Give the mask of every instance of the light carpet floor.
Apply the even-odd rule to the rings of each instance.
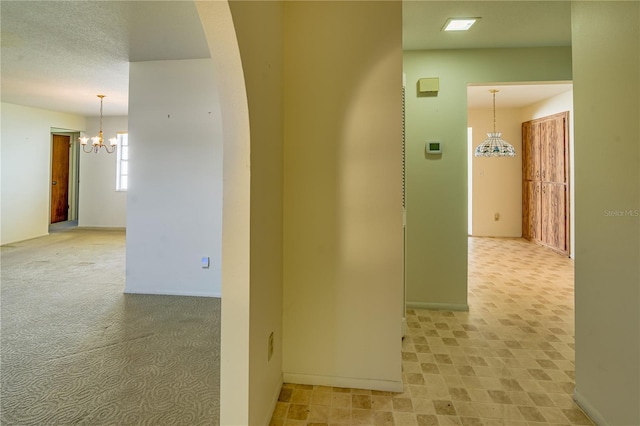
[[[219,421],[220,320],[220,299],[208,298],[124,294],[125,232],[75,229],[62,229],[48,236],[1,247],[1,406],[0,423],[6,425],[217,425]]]

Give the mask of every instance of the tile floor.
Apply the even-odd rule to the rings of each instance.
[[[591,421],[572,400],[575,374],[574,357],[573,261],[550,250],[520,239],[469,238],[469,312],[407,310],[408,331],[402,343],[404,393],[396,393],[290,384],[284,384],[271,421],[272,426],[291,425],[323,426],[332,425],[459,425],[468,426],[483,425],[526,426],[547,424],[558,425],[592,425]]]

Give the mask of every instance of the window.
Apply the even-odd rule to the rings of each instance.
[[[128,133],[118,133],[117,136],[117,163],[116,186],[116,191],[127,191],[128,185]]]

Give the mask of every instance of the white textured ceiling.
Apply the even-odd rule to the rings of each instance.
[[[97,94],[105,94],[104,115],[126,115],[128,106],[128,84],[129,62],[155,60],[186,59],[209,57],[209,52],[194,4],[190,1],[2,1],[0,2],[1,40],[2,101],[41,108],[82,114],[88,116],[97,115],[100,109]]]
[[[190,1],[18,1],[0,0],[1,96],[4,102],[93,116],[98,115],[99,103],[96,94],[105,94],[104,111],[106,115],[127,115],[129,62],[155,60],[209,58],[209,52],[194,3]],[[404,0],[403,5],[403,43],[405,49],[442,49],[541,46],[570,46],[570,4],[565,1],[459,1]],[[444,33],[439,31],[448,17],[482,17],[468,33]],[[469,103],[479,106],[486,101],[486,89],[476,91],[470,88]],[[522,105],[538,101],[526,96],[540,94],[525,88],[519,98]],[[499,94],[498,105],[507,106],[507,92]]]

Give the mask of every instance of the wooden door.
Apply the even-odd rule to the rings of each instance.
[[[530,213],[529,226],[531,238],[534,240],[541,240],[542,234],[542,220],[541,218],[542,214],[541,191],[541,183],[536,181],[532,181],[529,188],[530,206]]]
[[[531,230],[531,205],[532,203],[530,191],[530,187],[532,182],[528,180],[524,180],[522,187],[522,237],[530,240],[532,239]]]
[[[540,180],[540,171],[541,167],[540,162],[541,149],[540,144],[540,139],[542,128],[541,123],[531,122],[522,123],[522,156],[523,160],[522,167],[522,178],[525,180]]]
[[[533,162],[534,154],[532,144],[532,126],[530,122],[526,122],[522,124],[522,138],[523,168],[523,181],[530,181],[534,180],[534,169]]]
[[[552,211],[551,206],[552,200],[551,193],[548,183],[541,183],[541,205],[542,209],[545,213],[545,219],[542,223],[541,237],[540,239],[543,244],[547,245],[551,245],[550,242],[552,240],[551,236],[553,228],[554,221],[552,215],[548,214]]]
[[[524,238],[532,240],[540,240],[541,232],[540,174],[540,163],[541,149],[540,145],[541,125],[537,122],[526,122],[522,124],[523,162],[523,186],[522,190],[523,204],[523,223],[522,230]]]
[[[523,237],[543,244],[569,254],[569,215],[570,211],[569,194],[569,169],[568,120],[568,111],[522,123],[523,149]]]
[[[565,135],[566,129],[566,113],[551,116],[544,122],[545,136],[542,142],[542,151],[541,155],[542,161],[542,181],[560,183],[566,183],[568,180],[568,152],[566,152],[568,146]]]
[[[540,240],[542,231],[541,226],[541,209],[542,207],[540,197],[541,183],[534,181],[525,181],[523,185],[523,237],[532,240]]]
[[[51,223],[55,223],[68,220],[68,213],[69,205],[68,201],[69,193],[69,162],[70,136],[60,135],[53,135],[51,188]]]
[[[541,174],[541,138],[544,132],[541,123],[532,123],[530,127],[530,132],[527,144],[527,175],[526,180],[539,181]]]
[[[542,209],[545,213],[545,219],[542,224],[542,241],[545,245],[564,252],[567,250],[566,219],[567,215],[566,208],[566,185],[558,183],[542,183]]]

